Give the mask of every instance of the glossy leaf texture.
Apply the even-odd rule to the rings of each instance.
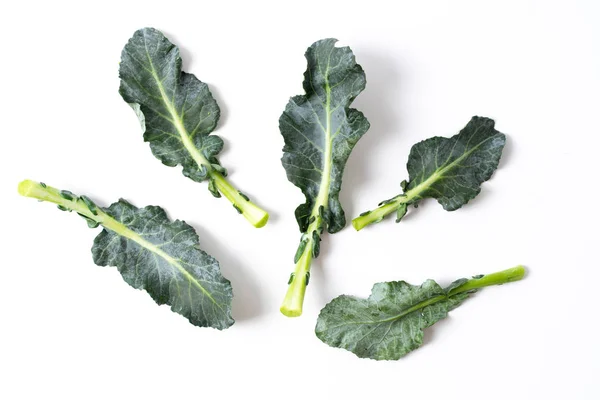
[[[216,127],[220,114],[220,110],[207,85],[199,80],[194,75],[183,72],[181,68],[182,61],[178,47],[173,44],[158,30],[151,28],[137,30],[122,51],[119,72],[121,82],[119,91],[124,100],[134,108],[144,130],[144,140],[148,142],[154,155],[166,165],[171,166],[182,165],[184,175],[195,181],[199,182],[208,178],[208,172],[215,166],[220,167],[216,157],[223,147],[223,140],[215,135],[209,135]]]
[[[315,215],[315,207],[323,206],[323,214],[325,226],[330,233],[335,233],[345,226],[344,212],[338,198],[341,187],[343,170],[352,149],[360,138],[369,129],[369,123],[361,112],[349,107],[356,96],[365,89],[366,81],[365,75],[349,47],[335,47],[336,39],[323,39],[310,46],[305,54],[308,64],[303,85],[305,93],[291,98],[279,120],[279,126],[285,142],[282,162],[289,180],[302,190],[307,201],[296,209],[296,217],[301,231],[306,231],[311,216]]]
[[[337,297],[324,307],[319,316],[315,331],[318,338],[330,346],[346,349],[361,358],[369,358],[377,360],[396,360],[423,345],[424,329],[446,317],[448,312],[462,304],[472,293],[485,286],[501,284],[522,279],[524,275],[524,267],[518,267],[485,276],[477,276],[470,280],[466,279],[457,280],[445,289],[432,280],[428,280],[418,287],[402,281],[387,282],[374,284],[370,297],[365,299],[344,295]]]
[[[89,227],[94,228],[101,225],[103,229],[94,240],[92,252],[94,262],[101,266],[115,266],[129,285],[137,289],[145,290],[157,303],[170,305],[172,310],[188,319],[193,325],[221,329],[229,328],[234,322],[231,316],[232,290],[230,282],[222,276],[218,261],[200,249],[199,239],[194,229],[182,220],[170,221],[163,209],[154,205],[139,209],[122,199],[106,208],[99,207],[87,196],[79,196],[67,191],[60,191],[45,184],[26,180],[19,185],[19,194],[57,204],[61,211],[74,211],[87,221]]]

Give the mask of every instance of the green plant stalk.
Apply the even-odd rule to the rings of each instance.
[[[323,222],[318,210],[320,207],[314,206],[312,215],[315,219],[308,227],[306,232],[302,236],[302,240],[306,240],[306,245],[302,253],[295,266],[294,272],[291,274],[289,286],[280,309],[281,313],[289,317],[296,317],[302,315],[303,304],[306,288],[309,282],[311,265],[314,257],[313,252],[314,245],[313,232],[319,233],[320,228]]]
[[[393,198],[389,200],[384,204],[375,209],[368,212],[360,216],[353,219],[352,224],[356,231],[360,231],[362,229],[366,226],[371,224],[380,222],[384,217],[391,213],[395,212],[400,205],[404,203],[408,203],[413,199],[408,197],[408,191],[406,195],[400,195]]]
[[[378,323],[389,322],[399,319],[411,313],[436,303],[447,299],[455,295],[480,289],[488,286],[499,285],[520,280],[525,276],[525,268],[519,264],[519,266],[491,274],[485,275],[479,278],[472,278],[462,285],[449,291],[447,294],[436,296],[423,301],[403,311],[399,314],[383,320],[379,320]]]
[[[515,267],[494,273],[488,274],[478,278],[473,278],[469,280],[464,284],[451,290],[447,295],[450,296],[473,290],[477,290],[488,286],[499,285],[521,280],[525,274],[525,268],[521,265]]]
[[[319,192],[311,212],[311,218],[315,219],[308,227],[302,238],[308,240],[302,255],[296,264],[294,272],[291,276],[290,283],[286,295],[282,304],[280,310],[285,316],[292,317],[296,317],[302,314],[303,303],[306,289],[310,276],[310,272],[313,256],[313,249],[315,245],[313,237],[313,232],[317,232],[319,239],[321,234],[320,230],[323,226],[322,216],[320,214],[320,209],[325,208],[328,204],[332,164],[331,115],[330,107],[331,99],[331,92],[328,80],[326,80],[326,103],[325,107],[327,111],[324,131],[325,135],[324,164]]]
[[[136,242],[142,247],[160,257],[183,273],[188,274],[186,270],[182,268],[179,261],[163,251],[160,247],[149,242],[141,236],[107,214],[97,207],[92,211],[82,198],[74,195],[72,200],[65,198],[58,189],[36,182],[29,180],[24,180],[18,185],[18,193],[24,196],[54,203],[68,211],[74,211],[88,219],[121,236]],[[204,288],[200,288],[211,298],[210,293],[206,292]]]
[[[312,254],[312,238],[310,238],[302,255],[296,264],[294,272],[291,277],[289,286],[280,309],[281,313],[288,317],[296,317],[302,315],[303,303],[308,282],[311,265],[313,257]]]
[[[354,228],[358,231],[370,224],[379,222],[387,215],[397,210],[398,206],[402,204],[409,204],[420,198],[421,193],[427,189],[432,184],[442,177],[444,170],[433,174],[426,180],[403,194],[393,197],[377,208],[353,219],[352,224]]]
[[[156,247],[128,228],[101,210],[98,206],[95,210],[94,214],[80,197],[74,196],[73,200],[69,200],[63,197],[60,190],[40,183],[29,180],[24,180],[18,184],[18,192],[23,196],[54,203],[65,208],[76,212],[91,220],[96,222],[104,227],[113,231],[120,235],[133,240],[139,243],[144,247],[149,248],[155,248]],[[165,254],[159,254],[169,260],[173,258]],[[152,250],[156,250],[162,252],[157,248]]]
[[[216,186],[220,193],[224,195],[243,216],[256,228],[260,228],[266,225],[269,217],[268,213],[253,203],[243,195],[228,182],[222,174],[212,169],[209,173],[214,181]]]
[[[158,75],[154,66],[151,61],[152,75],[160,92],[162,99],[166,106],[181,140],[182,143],[199,167],[205,167],[210,175],[214,180],[215,184],[219,191],[232,203],[236,210],[240,213],[254,226],[258,228],[263,227],[268,221],[268,213],[251,202],[247,197],[241,196],[239,191],[228,182],[223,175],[214,169],[211,164],[202,153],[197,149],[192,140],[183,120],[183,116],[178,113],[173,101],[165,91],[162,81]]]

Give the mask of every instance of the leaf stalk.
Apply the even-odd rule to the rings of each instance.
[[[213,169],[209,172],[217,188],[233,205],[254,227],[259,228],[265,226],[269,218],[269,214],[265,211],[250,201],[246,196],[242,194],[229,183],[222,174]]]
[[[281,313],[288,317],[297,317],[302,314],[304,298],[309,277],[312,260],[313,259],[312,254],[313,240],[310,236],[301,256],[296,264],[294,272],[291,276],[290,283],[282,304],[280,308]]]

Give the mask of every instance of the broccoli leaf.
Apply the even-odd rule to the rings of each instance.
[[[317,337],[329,346],[343,348],[352,352],[361,358],[369,358],[377,360],[396,360],[421,346],[423,342],[424,329],[445,318],[448,312],[462,304],[472,293],[485,286],[498,285],[522,279],[526,270],[522,266],[471,279],[459,279],[444,289],[431,279],[418,286],[411,285],[403,281],[388,282],[374,284],[370,297],[365,299],[344,295],[337,297],[324,307],[319,316],[315,330]]]
[[[291,277],[289,290],[281,310],[287,316],[300,316],[305,287],[308,280],[312,258],[318,256],[320,236],[324,230],[334,233],[342,229],[346,222],[343,210],[338,198],[341,187],[343,170],[351,151],[359,139],[369,129],[369,123],[362,113],[349,107],[353,100],[365,87],[366,82],[365,75],[349,47],[335,47],[336,39],[323,39],[310,46],[305,54],[308,64],[303,87],[306,94],[291,98],[279,120],[279,126],[285,142],[282,160],[288,179],[303,191],[307,201],[298,207],[295,213],[302,235],[295,273]]]
[[[481,184],[490,178],[497,167],[506,141],[505,135],[495,129],[493,120],[483,117],[473,117],[469,123],[456,135],[450,138],[434,137],[418,143],[412,147],[407,165],[410,180],[402,185],[404,193],[382,203],[378,209],[364,213],[352,221],[356,231],[371,223],[378,222],[386,215],[394,211],[398,213],[397,223],[405,215],[407,205],[416,204],[424,198],[436,198],[446,211],[456,210],[478,195],[481,190]]]
[[[197,182],[209,180],[209,189],[216,198],[225,195],[244,216],[257,227],[265,226],[269,215],[250,202],[247,197],[233,188],[225,178],[227,172],[219,163],[217,156],[224,146],[221,137],[210,134],[216,127],[220,114],[220,110],[207,85],[199,80],[192,74],[185,73],[181,69],[182,62],[178,47],[172,43],[158,30],[151,28],[144,28],[136,32],[122,50],[119,74],[121,80],[119,92],[125,101],[131,105],[138,116],[144,132],[144,141],[149,142],[153,154],[167,166],[183,165],[183,175]]]
[[[87,221],[91,228],[102,224],[103,229],[95,239],[92,249],[93,259],[96,264],[102,266],[116,266],[125,281],[134,288],[146,290],[157,304],[167,304],[171,306],[171,310],[184,316],[194,325],[224,329],[232,325],[234,321],[231,316],[232,289],[229,281],[221,275],[219,264],[215,259],[200,249],[198,236],[191,226],[180,220],[170,221],[162,207],[150,206],[139,209],[122,199],[107,208],[98,207],[89,198],[58,190],[46,185],[26,180],[19,185],[19,191],[22,195],[56,203],[62,211],[75,211]]]

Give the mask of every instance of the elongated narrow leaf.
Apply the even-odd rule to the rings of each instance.
[[[343,228],[345,224],[344,212],[338,199],[344,167],[352,149],[360,138],[369,129],[369,123],[361,112],[349,107],[353,100],[365,87],[366,82],[365,75],[349,47],[335,47],[336,39],[324,39],[313,44],[306,52],[308,67],[303,85],[306,94],[291,98],[279,121],[280,130],[285,140],[284,153],[282,160],[288,179],[303,191],[307,201],[296,209],[296,215],[301,231],[305,231],[309,224],[310,217],[316,207],[324,206],[324,221],[328,231],[333,234]]]
[[[133,287],[147,291],[157,304],[170,304],[172,311],[183,315],[194,325],[225,329],[234,323],[231,315],[232,288],[229,281],[222,276],[218,262],[212,257],[200,249],[198,236],[191,226],[180,220],[170,221],[162,207],[150,206],[139,209],[124,200],[120,200],[107,208],[98,207],[89,198],[58,190],[46,185],[24,180],[19,186],[19,191],[22,195],[56,203],[61,210],[76,212],[85,219],[90,227],[104,226],[102,232],[95,238],[92,251],[94,262],[101,266],[116,266],[126,282]]]
[[[436,198],[446,211],[453,211],[461,207],[480,193],[482,183],[491,178],[499,163],[506,140],[506,136],[495,129],[493,120],[483,117],[473,117],[467,125],[456,135],[450,138],[438,137],[429,138],[412,146],[407,165],[409,176],[409,182],[403,181],[401,187],[404,193],[382,202],[379,208],[364,213],[353,220],[353,226],[358,230],[369,224],[381,221],[384,216],[394,211],[397,212],[397,223],[406,214],[407,206],[411,204],[417,205],[420,200],[427,198]]]
[[[303,83],[305,94],[291,98],[279,120],[279,126],[285,142],[282,160],[288,179],[303,191],[307,201],[296,208],[295,214],[302,236],[295,259],[296,267],[290,278],[288,291],[280,309],[285,316],[301,316],[305,288],[309,281],[311,261],[319,255],[321,235],[325,229],[330,233],[336,233],[344,227],[346,222],[344,212],[338,198],[341,187],[343,170],[352,149],[369,127],[369,123],[362,113],[350,107],[354,99],[365,87],[366,82],[365,75],[349,47],[335,47],[336,39],[323,39],[310,46],[305,54],[308,64]]]
[[[423,141],[413,146],[410,153],[407,167],[409,174],[408,192],[412,189],[419,188],[419,193],[414,197],[413,202],[429,197],[434,198],[448,211],[456,210],[478,195],[481,190],[481,184],[490,178],[497,167],[506,141],[505,135],[494,129],[494,121],[488,118],[480,117],[473,117],[469,123],[456,135],[450,138],[434,137]]]
[[[324,307],[319,316],[315,331],[318,338],[330,346],[349,350],[361,358],[369,358],[377,360],[396,360],[421,346],[423,342],[424,329],[445,318],[450,311],[458,306],[479,288],[520,280],[524,275],[524,267],[518,267],[485,276],[477,276],[470,280],[461,278],[444,289],[432,280],[428,280],[418,287],[402,281],[379,283],[374,285],[370,296],[366,299],[343,295],[336,298]]]
[[[181,71],[182,62],[178,47],[172,43],[158,30],[151,28],[144,28],[136,32],[122,51],[119,74],[121,79],[120,93],[124,100],[136,110],[144,131],[144,140],[150,143],[153,154],[168,166],[182,165],[184,175],[196,181],[204,181],[211,164],[218,164],[216,157],[223,147],[222,139],[214,135],[209,135],[216,127],[220,114],[219,107],[206,85],[193,75]]]

